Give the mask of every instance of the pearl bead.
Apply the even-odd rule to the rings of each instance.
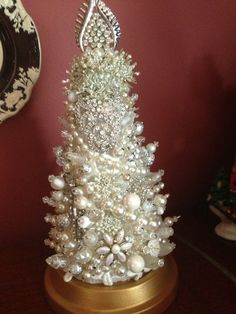
[[[112,246],[112,253],[114,254],[118,254],[120,251],[120,246],[117,244],[116,244]]]
[[[72,189],[73,196],[74,195],[78,195],[82,196],[84,193],[82,189],[80,188],[76,188],[78,187]]]
[[[72,280],[73,276],[70,272],[67,272],[64,276],[63,278],[65,282],[70,282]]]
[[[144,127],[143,123],[141,122],[137,122],[135,125],[135,132],[137,135],[141,135],[143,133]]]
[[[113,210],[114,215],[121,216],[124,214],[125,210],[123,207],[115,207]]]
[[[87,204],[87,208],[92,208],[93,204],[91,201],[88,201]]]
[[[153,187],[153,192],[155,193],[159,193],[160,191],[160,187],[157,185]]]
[[[160,195],[156,195],[154,199],[154,204],[159,205],[165,206],[167,204],[167,200],[166,196],[159,194]]]
[[[125,266],[120,266],[117,270],[118,274],[122,275],[125,274],[126,270]]]
[[[132,222],[136,220],[137,218],[137,216],[136,215],[131,213],[127,213],[127,216],[126,214],[128,221]]]
[[[150,199],[154,197],[154,192],[152,190],[148,190],[147,193],[147,198]]]
[[[56,208],[56,212],[59,213],[64,213],[66,211],[66,207],[62,204],[61,204]]]
[[[88,194],[92,194],[94,191],[94,187],[92,185],[88,185],[86,188],[86,190]]]
[[[164,223],[168,226],[172,226],[174,222],[172,218],[168,217],[167,216],[164,220]]]
[[[91,231],[89,232],[87,232],[84,237],[83,240],[85,244],[85,245],[90,246],[94,246],[96,245],[98,241],[98,237],[96,233]]]
[[[155,221],[150,221],[150,224],[149,222],[150,227],[156,228],[158,225],[159,224]]]
[[[151,153],[155,153],[157,148],[155,144],[151,143],[149,144],[148,144],[146,148],[147,148],[147,150]]]
[[[88,248],[82,248],[78,253],[77,252],[75,256],[81,263],[85,264],[91,260],[93,254],[91,250]]]
[[[158,266],[161,267],[165,266],[164,265],[164,259],[160,259],[158,262]]]
[[[83,171],[86,173],[90,174],[92,171],[92,167],[90,165],[86,164],[84,165],[83,166]]]
[[[88,181],[88,178],[85,176],[84,176],[80,178],[79,181],[81,185],[85,185]]]
[[[88,202],[87,198],[86,198],[82,196],[78,197],[75,199],[75,205],[80,209],[85,209],[87,206]]]
[[[65,182],[63,178],[61,177],[50,176],[49,178],[50,184],[51,182],[51,187],[56,190],[62,190],[65,186]]]
[[[108,208],[112,208],[113,204],[112,200],[108,200],[105,205],[107,209]]]
[[[84,216],[83,216],[79,218],[78,223],[79,227],[83,228],[87,228],[91,223],[91,222],[89,218],[90,217]]]
[[[79,137],[77,140],[78,145],[79,144],[83,144],[84,143],[83,139]]]
[[[52,197],[55,201],[59,201],[58,202],[63,200],[64,195],[62,191],[55,191],[52,193]]]
[[[78,97],[76,93],[77,92],[73,92],[73,91],[69,93],[68,96],[68,101],[72,103],[75,103],[78,99]]]
[[[128,258],[127,265],[130,271],[135,272],[133,273],[138,273],[142,272],[145,266],[145,262],[142,256],[138,255],[133,255]]]
[[[91,278],[91,274],[89,272],[85,271],[82,273],[82,275],[84,279],[85,280],[89,280]]]
[[[132,211],[137,210],[140,206],[141,202],[140,198],[137,194],[133,193],[129,193],[125,196],[124,200],[124,204],[128,209]]]
[[[163,215],[164,213],[164,208],[160,207],[158,207],[157,212],[158,215]]]

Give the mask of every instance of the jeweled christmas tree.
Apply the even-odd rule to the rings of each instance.
[[[54,190],[49,197],[44,197],[44,202],[55,208],[55,214],[47,214],[45,220],[53,225],[45,243],[57,252],[47,259],[47,263],[55,269],[65,270],[64,281],[70,281],[73,277],[91,284],[103,283],[105,285],[112,285],[116,282],[138,279],[151,270],[164,266],[164,257],[176,247],[168,238],[173,235],[173,224],[178,218],[161,218],[165,211],[168,196],[161,192],[164,186],[162,182],[163,171],[151,172],[149,167],[153,164],[158,143],[143,144],[145,139],[141,136],[144,127],[142,122],[138,122],[135,104],[138,96],[129,92],[137,74],[131,56],[122,51],[115,50],[120,34],[120,28],[116,18],[101,0],[93,0],[84,4],[78,17],[76,30],[76,39],[83,52],[80,57],[74,58],[65,89],[67,99],[65,103],[66,114],[62,121],[64,128],[62,132],[63,145],[55,148],[57,163],[62,168],[60,175],[49,175],[49,181]]]

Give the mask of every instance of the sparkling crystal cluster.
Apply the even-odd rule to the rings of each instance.
[[[62,132],[63,145],[54,149],[58,165],[62,168],[58,175],[49,175],[49,181],[53,190],[50,196],[42,200],[54,208],[54,214],[47,214],[45,220],[53,226],[45,243],[57,252],[47,259],[47,263],[55,269],[63,269],[65,273],[64,280],[69,282],[73,277],[91,284],[102,283],[109,286],[116,282],[142,278],[143,274],[164,265],[164,257],[176,247],[169,239],[173,234],[172,224],[177,221],[177,217],[163,219],[162,216],[165,212],[168,195],[161,193],[164,186],[162,182],[163,171],[151,172],[149,167],[153,164],[158,143],[143,144],[144,139],[141,135],[144,127],[142,122],[137,121],[135,103],[138,97],[129,91],[137,75],[131,56],[122,51],[114,50],[110,40],[100,40],[109,37],[108,30],[102,22],[98,24],[99,18],[95,13],[87,27],[83,40],[87,47],[81,57],[74,58],[66,85],[65,92],[67,98],[65,102],[66,114],[62,120],[64,128]],[[93,45],[87,45],[87,43],[98,43]]]

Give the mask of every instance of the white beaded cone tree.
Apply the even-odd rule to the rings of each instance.
[[[45,220],[53,226],[45,243],[57,252],[47,259],[47,264],[56,269],[61,269],[65,272],[64,279],[67,283],[73,278],[92,284],[102,284],[110,286],[117,282],[133,279],[137,280],[150,271],[164,266],[164,257],[176,247],[168,238],[173,235],[173,224],[178,218],[162,217],[165,211],[168,195],[160,193],[164,186],[162,182],[163,171],[151,172],[150,167],[154,161],[158,143],[143,144],[145,139],[141,135],[143,131],[143,123],[136,121],[137,117],[135,103],[138,96],[129,92],[137,74],[131,56],[122,51],[116,50],[116,45],[120,35],[119,25],[114,15],[105,5],[103,1],[92,0],[84,4],[78,16],[76,31],[76,39],[83,52],[81,56],[74,58],[65,89],[67,99],[65,103],[66,114],[62,121],[65,130],[62,131],[63,145],[54,149],[57,161],[62,170],[59,175],[49,175],[49,181],[53,189],[50,197],[44,197],[44,202],[55,208],[55,213],[46,215]]]

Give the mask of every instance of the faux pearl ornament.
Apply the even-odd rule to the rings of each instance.
[[[85,280],[89,280],[91,278],[91,274],[89,272],[85,271],[82,273],[82,275],[84,279]]]
[[[91,250],[88,248],[82,248],[78,253],[77,252],[75,256],[81,263],[85,264],[91,260],[93,254]]]
[[[73,195],[75,195],[78,196],[76,195],[82,196],[84,193],[82,189],[80,188],[73,188],[72,191]]]
[[[165,206],[167,203],[167,201],[166,196],[159,194],[161,195],[156,195],[154,199],[154,204],[159,205]]]
[[[112,247],[112,253],[114,254],[118,254],[120,251],[120,246],[118,244],[114,244]]]
[[[59,213],[64,213],[66,211],[66,207],[62,204],[58,204],[60,205],[56,208],[56,212]]]
[[[174,222],[172,218],[168,217],[167,216],[164,220],[164,223],[168,226],[172,226]]]
[[[51,187],[56,190],[62,190],[65,186],[65,182],[63,178],[61,177],[50,176],[49,178],[50,184],[51,182]]]
[[[125,274],[126,270],[125,266],[121,266],[117,269],[117,273],[121,275]]]
[[[79,183],[82,185],[84,185],[88,182],[88,178],[85,176],[84,176],[79,179]]]
[[[156,228],[158,225],[159,224],[155,221],[151,221],[149,224],[151,227]]]
[[[158,207],[157,212],[158,215],[163,215],[165,210],[164,209],[163,207]]]
[[[86,173],[90,174],[92,171],[92,167],[90,165],[86,164],[83,166],[83,171]]]
[[[158,266],[161,267],[165,266],[164,265],[164,260],[162,259],[161,258],[158,262]]]
[[[94,187],[90,185],[89,184],[86,188],[86,190],[88,194],[92,194],[94,191]]]
[[[151,143],[149,144],[148,144],[146,148],[147,148],[147,150],[151,153],[155,153],[157,148],[155,144]]]
[[[153,192],[155,193],[159,193],[160,191],[160,187],[156,185],[156,186],[153,187]]]
[[[72,280],[73,276],[70,272],[69,272],[65,273],[65,274],[63,278],[65,282],[70,282]]]
[[[140,207],[141,203],[140,197],[137,194],[133,193],[129,193],[125,196],[124,200],[124,204],[128,209],[132,211],[136,210]]]
[[[127,215],[128,220],[131,221],[131,222],[136,220],[137,218],[137,216],[135,214],[129,213]]]
[[[75,103],[78,99],[78,97],[76,93],[77,92],[73,92],[73,91],[69,93],[68,96],[68,101],[72,103]]]
[[[98,237],[96,233],[91,231],[92,232],[87,232],[84,237],[83,240],[85,245],[90,246],[94,246],[96,245],[98,241]]]
[[[78,197],[75,199],[75,205],[80,209],[85,209],[87,207],[88,201],[86,197],[82,196]]]
[[[143,123],[139,122],[138,121],[135,125],[135,131],[136,135],[141,135],[143,133],[144,127]]]
[[[135,273],[139,273],[143,271],[145,266],[145,262],[142,256],[138,255],[132,255],[128,258],[127,265],[129,270]]]
[[[89,227],[89,226],[91,223],[90,219],[88,218],[90,217],[84,216],[83,216],[79,218],[78,223],[79,227],[84,229],[88,227]]]
[[[113,210],[114,215],[118,216],[122,216],[124,214],[125,210],[123,207],[115,207]]]
[[[54,191],[52,194],[52,198],[56,201],[58,202],[63,200],[64,195],[62,191]]]
[[[150,189],[147,193],[147,198],[150,199],[154,197],[154,192],[151,190]]]

